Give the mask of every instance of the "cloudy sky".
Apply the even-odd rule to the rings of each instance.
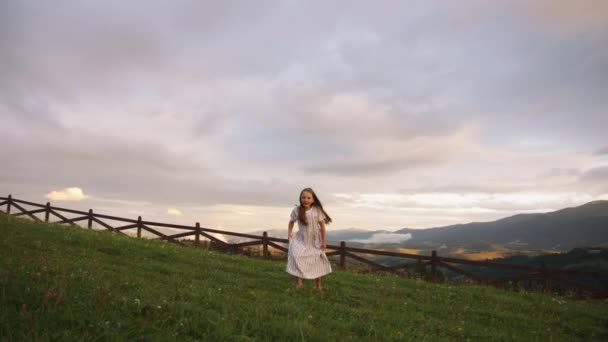
[[[350,228],[379,229],[420,228],[498,219],[517,213],[550,211],[608,197],[608,2],[603,0],[456,1],[25,1],[7,0],[0,3],[0,194],[52,205],[147,219],[242,231],[283,228],[302,187],[314,187],[334,221],[331,229]]]

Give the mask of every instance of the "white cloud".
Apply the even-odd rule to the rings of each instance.
[[[568,0],[544,0],[528,1],[520,0],[510,3],[515,9],[519,9],[524,16],[532,24],[548,32],[562,36],[568,33],[577,33],[589,31],[606,29],[606,14],[608,10],[608,3],[603,0],[572,1]]]
[[[408,240],[412,238],[412,234],[384,233],[377,233],[366,239],[356,239],[351,241],[355,242],[366,243],[400,243]]]
[[[527,211],[549,211],[582,204],[592,201],[602,199],[605,194],[594,195],[572,192],[524,192],[502,193],[484,193],[480,192],[456,193],[427,192],[423,193],[402,194],[394,193],[363,193],[354,198],[347,194],[336,194],[335,196],[354,207],[359,208],[373,208],[379,210],[384,210],[390,208],[405,210],[409,212],[439,209],[445,212],[478,213],[496,213],[501,214],[502,211],[520,212]]]
[[[81,188],[75,187],[69,187],[62,190],[56,191],[52,191],[46,195],[46,199],[47,198],[53,201],[81,201],[90,197],[90,196],[84,194]]]
[[[182,216],[182,212],[178,209],[174,208],[169,208],[167,211],[168,214],[172,216]]]

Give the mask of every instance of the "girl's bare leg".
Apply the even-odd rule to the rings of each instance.
[[[302,279],[300,277],[296,277],[296,288],[301,288],[302,284]]]
[[[316,278],[316,288],[320,290],[321,288],[320,277],[318,278]]]

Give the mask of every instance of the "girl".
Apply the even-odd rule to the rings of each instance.
[[[321,290],[320,277],[332,272],[330,263],[324,251],[326,247],[326,232],[325,225],[333,221],[325,211],[321,203],[314,192],[311,188],[306,188],[301,191],[299,201],[301,203],[292,210],[288,227],[288,237],[289,241],[288,254],[288,261],[286,271],[296,277],[296,288],[302,287],[302,278],[309,279],[316,278],[316,288]],[[298,223],[298,232],[293,236],[292,231],[296,220]]]

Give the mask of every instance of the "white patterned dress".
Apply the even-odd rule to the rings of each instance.
[[[298,222],[298,230],[289,241],[288,254],[288,261],[286,269],[288,273],[301,278],[308,279],[313,279],[318,278],[332,272],[331,266],[327,256],[321,248],[322,242],[320,222],[324,220],[325,216],[321,210],[316,207],[313,207],[306,211],[308,226],[298,220],[298,212],[299,208],[297,205],[292,211],[290,217],[291,222]]]

